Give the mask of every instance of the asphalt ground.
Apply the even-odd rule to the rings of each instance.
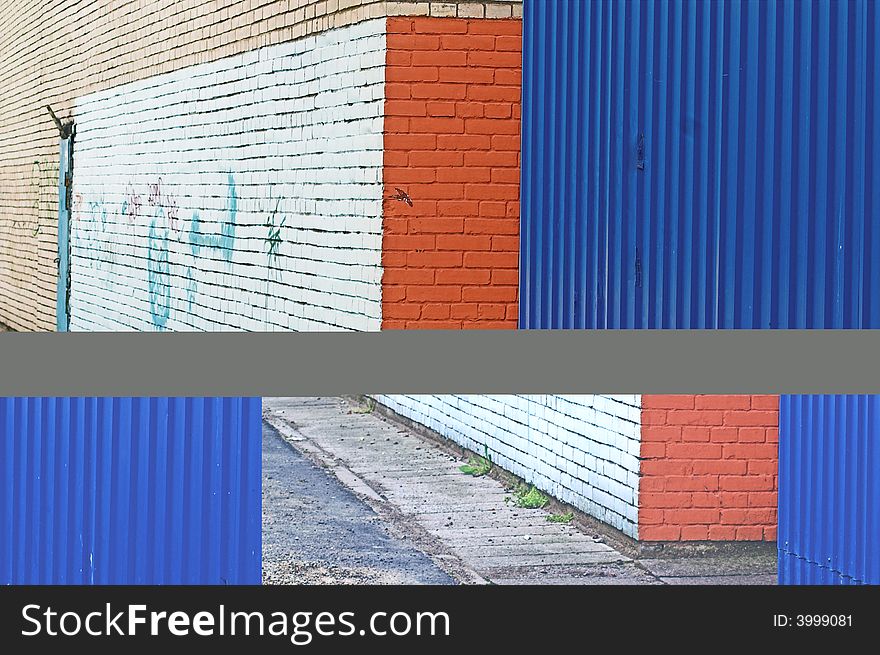
[[[288,443],[270,426],[263,423],[263,583],[275,584],[450,584],[454,581],[432,562],[430,558],[402,538],[391,535],[375,512],[326,470],[312,462]]]

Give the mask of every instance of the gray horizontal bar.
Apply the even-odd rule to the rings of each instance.
[[[771,331],[390,331],[378,333],[188,333],[166,334],[100,333],[62,334],[0,333],[0,395],[245,395],[278,396],[388,393],[880,393],[880,331]]]

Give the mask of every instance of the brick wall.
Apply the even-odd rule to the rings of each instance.
[[[449,18],[393,18],[365,21],[114,86],[76,98],[72,109],[77,122],[71,231],[71,330],[274,330],[375,330],[384,327],[516,327],[521,21]],[[412,207],[387,198],[399,184],[417,200]],[[383,257],[390,270],[381,286]],[[413,149],[413,139],[424,139],[424,149]]]
[[[500,18],[522,15],[519,0],[176,0],[17,0],[0,5],[0,85],[4,96],[0,108],[0,323],[20,330],[54,330],[57,239],[57,203],[58,133],[43,107],[49,103],[62,118],[70,116],[78,97],[307,36],[371,19],[397,15],[419,15]]]
[[[761,395],[525,396],[394,395],[375,398],[393,410],[480,454],[487,447],[495,463],[560,499],[642,541],[774,541],[777,535],[778,397]]]
[[[517,20],[475,20],[420,18],[388,20],[384,183],[385,187],[383,258],[383,328],[514,328],[517,320],[521,63],[521,22]],[[398,187],[406,191],[413,201],[413,206],[390,198]]]
[[[777,519],[778,423],[778,396],[736,395],[643,395],[642,399],[641,470],[639,500],[639,538],[647,541],[704,540],[775,540]]]
[[[546,492],[619,529],[634,538],[637,534],[640,396],[586,395],[386,395],[375,397],[379,402],[401,415],[422,424],[462,446],[482,454],[487,447],[493,462]]]
[[[385,22],[378,18],[87,95],[75,101],[77,128],[71,233],[71,329],[127,330],[316,329],[378,330],[380,318],[381,189]]]

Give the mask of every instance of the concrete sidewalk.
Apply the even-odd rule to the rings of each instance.
[[[546,509],[522,509],[509,502],[511,495],[502,482],[489,476],[472,477],[458,470],[463,463],[454,451],[343,398],[264,398],[264,418],[296,449],[327,469],[374,510],[392,532],[407,535],[408,539],[452,577],[464,583],[527,584],[772,584],[775,580],[775,559],[765,553],[747,555],[709,555],[696,558],[647,559],[635,560],[606,543],[602,535],[575,524],[549,522]]]

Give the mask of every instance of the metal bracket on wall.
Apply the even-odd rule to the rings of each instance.
[[[46,109],[50,115],[58,130],[61,139],[66,139],[73,135],[74,131],[74,123],[72,119],[65,122],[61,121],[49,105],[46,105]]]

